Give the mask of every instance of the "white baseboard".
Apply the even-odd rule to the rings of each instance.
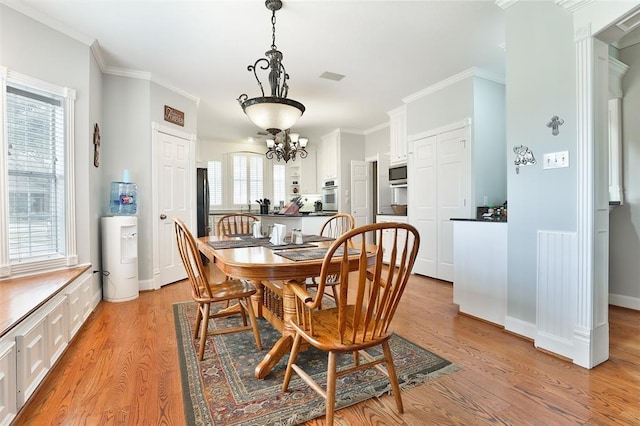
[[[154,290],[156,289],[155,285],[155,281],[154,279],[151,279],[147,280],[139,280],[138,283],[140,292],[141,291]]]
[[[609,293],[609,304],[635,310],[640,310],[640,298],[637,298],[628,296],[613,294]]]
[[[523,321],[514,317],[506,316],[504,325],[506,330],[510,332],[533,340],[536,336],[537,332],[536,328],[536,324]]]

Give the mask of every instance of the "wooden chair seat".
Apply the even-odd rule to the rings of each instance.
[[[252,331],[258,350],[263,350],[257,322],[250,297],[257,292],[255,287],[249,283],[241,280],[229,279],[219,282],[213,282],[212,265],[204,266],[195,239],[182,220],[176,218],[174,221],[177,245],[192,290],[192,298],[198,305],[194,329],[194,338],[200,338],[199,347],[199,361],[203,360],[206,340],[207,335],[215,335],[245,331]],[[242,321],[242,326],[229,326],[210,331],[208,326],[211,319],[233,316],[240,314]],[[236,300],[238,305],[212,312],[212,304],[219,302],[227,302]],[[247,314],[251,324],[247,324]]]

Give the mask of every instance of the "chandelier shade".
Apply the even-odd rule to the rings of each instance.
[[[272,13],[272,42],[270,50],[265,53],[265,58],[259,58],[254,64],[247,67],[248,71],[253,72],[261,92],[262,97],[249,98],[247,94],[240,95],[237,100],[248,117],[254,124],[270,133],[274,136],[281,132],[291,128],[306,110],[303,104],[287,97],[289,88],[287,82],[289,77],[282,62],[283,55],[277,48],[275,42],[275,29],[276,19],[275,12],[282,8],[282,0],[266,0],[265,5]],[[265,92],[257,72],[259,70],[268,71],[268,81],[271,89],[270,96],[265,96]]]
[[[302,159],[307,157],[308,154],[305,148],[306,148],[308,142],[308,138],[299,137],[299,134],[295,133],[291,133],[287,130],[274,135],[274,139],[266,139],[267,151],[264,155],[269,159],[284,160],[285,163],[290,160],[294,161],[298,156]]]
[[[275,136],[284,129],[289,129],[296,123],[305,110],[305,108],[301,103],[291,99],[271,96],[272,97],[262,97],[246,99],[241,105],[245,113],[252,122],[260,128],[265,130]]]

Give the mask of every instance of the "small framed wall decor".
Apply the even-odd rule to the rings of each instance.
[[[97,122],[94,126],[93,140],[94,150],[94,158],[93,162],[95,167],[99,167],[99,149],[101,142],[100,129],[98,124]]]

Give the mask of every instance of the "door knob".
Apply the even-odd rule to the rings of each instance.
[[[160,217],[161,220],[163,220],[167,218],[168,217],[164,214],[161,214]]]

